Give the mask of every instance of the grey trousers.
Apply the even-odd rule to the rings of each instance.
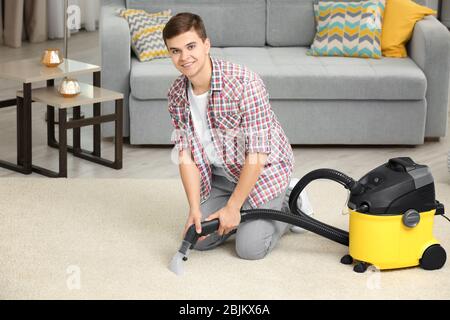
[[[244,259],[255,260],[264,258],[275,246],[277,242],[288,229],[290,225],[282,222],[266,219],[258,219],[244,222],[239,225],[236,232],[236,240],[235,242],[237,255]],[[201,204],[202,220],[204,220],[209,216],[225,206],[228,200],[237,185],[230,181],[224,176],[213,174],[212,179],[211,193],[208,199]],[[214,248],[226,241],[234,232],[230,233],[221,237],[216,233],[211,234],[204,240],[197,243],[194,249],[199,250],[209,250]],[[258,208],[281,210],[285,195],[286,189],[277,197]],[[247,199],[241,209],[252,209]]]

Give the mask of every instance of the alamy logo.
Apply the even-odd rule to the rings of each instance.
[[[67,26],[68,30],[76,30],[80,29],[81,25],[81,10],[79,6],[75,5],[69,5],[67,11],[68,17],[67,22]]]
[[[381,273],[380,269],[375,266],[371,265],[372,266],[369,266],[367,270],[368,274],[368,278],[366,284],[368,289],[373,290],[379,290],[382,288],[381,285]]]
[[[368,13],[372,14],[367,18],[366,22],[367,28],[372,31],[377,29],[381,29],[381,22],[380,15],[381,17],[379,6],[374,4],[374,5],[369,6],[367,9],[367,13]]]
[[[73,265],[67,266],[66,273],[69,275],[66,281],[67,287],[70,290],[80,290],[81,288],[81,270],[79,266]]]
[[[215,164],[220,165],[229,164],[234,165],[238,164],[242,166],[245,163],[246,157],[244,150],[249,147],[260,146],[269,144],[268,137],[271,135],[269,129],[265,129],[249,131],[241,128],[235,129],[207,129],[208,135],[212,139],[209,141],[202,141],[201,143],[205,152],[212,156],[210,157],[215,159]],[[193,131],[188,132],[185,128],[181,129],[173,129],[170,140],[176,143],[170,154],[171,160],[176,165],[180,164],[178,154],[177,144],[181,146],[185,149],[191,148],[195,143],[195,139],[193,135]],[[272,153],[270,158],[266,161],[277,161],[281,154]],[[250,157],[248,161],[252,164],[256,164],[259,158],[255,157]],[[182,160],[192,162],[189,158]]]

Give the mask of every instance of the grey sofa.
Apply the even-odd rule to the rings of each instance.
[[[188,1],[166,0],[103,0],[100,25],[102,69],[102,83],[104,87],[125,93],[124,134],[130,137],[130,144],[169,144],[172,130],[167,107],[167,92],[172,82],[179,74],[168,59],[160,59],[142,63],[131,53],[129,29],[126,21],[115,14],[118,7],[140,8],[155,12],[170,8],[174,14],[184,11],[196,12],[203,17],[213,46],[210,54],[238,63],[244,64],[259,74],[266,84],[274,111],[292,144],[389,144],[412,145],[422,144],[426,137],[438,138],[445,136],[447,128],[450,58],[450,36],[446,27],[433,17],[428,17],[416,24],[413,37],[408,46],[409,58],[364,59],[337,57],[307,57],[306,52],[315,35],[315,27],[312,0],[192,0]],[[104,136],[113,136],[113,127],[106,125],[102,129]],[[104,110],[112,110],[112,104],[103,104]]]

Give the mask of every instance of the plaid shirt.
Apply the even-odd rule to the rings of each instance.
[[[276,197],[289,185],[294,163],[293,152],[286,136],[269,104],[269,98],[264,85],[259,76],[243,66],[212,58],[212,78],[206,117],[214,148],[221,161],[228,178],[237,184],[247,153],[263,153],[268,154],[265,166],[248,198],[251,207],[256,208]],[[168,93],[168,108],[174,128],[171,139],[178,151],[189,149],[199,170],[201,179],[201,202],[206,201],[210,195],[212,171],[207,155],[194,128],[190,111],[190,106],[187,93],[188,78],[181,74],[174,82]]]

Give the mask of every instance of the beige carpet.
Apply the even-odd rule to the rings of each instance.
[[[350,266],[341,265],[338,260],[347,252],[345,247],[313,234],[287,234],[269,256],[259,261],[248,261],[237,258],[232,240],[218,249],[207,252],[193,252],[185,265],[186,275],[178,277],[168,271],[167,264],[180,245],[181,233],[187,215],[187,206],[181,180],[137,180],[37,179],[28,177],[17,179],[0,179],[0,298],[7,299],[211,299],[404,299],[450,298],[450,265],[449,261],[442,270],[429,272],[418,268],[380,272],[354,273]],[[341,214],[347,194],[339,185],[330,182],[317,181],[308,188],[317,217],[346,229],[349,217]],[[440,217],[435,218],[435,235],[450,253],[450,223]],[[450,208],[450,185],[437,184],[437,198]]]

